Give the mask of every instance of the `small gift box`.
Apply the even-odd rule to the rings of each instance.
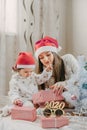
[[[23,120],[32,121],[32,122],[36,120],[37,116],[36,118],[36,109],[34,108],[29,107],[25,106],[21,107],[16,106],[12,108],[11,113],[11,118],[14,119]]]
[[[41,121],[40,119],[41,123],[42,128],[59,128],[69,124],[69,122],[68,118],[64,116],[59,116],[61,117],[51,117],[47,118],[45,117],[41,117]]]
[[[47,102],[52,101],[59,101],[64,100],[64,97],[62,95],[58,95],[58,96],[51,90],[40,90],[40,91],[34,94],[33,95],[32,99],[34,104],[38,104]]]

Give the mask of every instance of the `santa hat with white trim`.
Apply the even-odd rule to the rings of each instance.
[[[57,40],[48,36],[45,36],[45,37],[35,43],[35,56],[38,60],[38,57],[42,52],[49,51],[57,53],[61,50],[61,47],[59,45]]]
[[[35,68],[35,61],[33,56],[32,53],[26,52],[20,52],[16,61],[16,63],[14,67],[12,68],[14,69],[27,68]]]

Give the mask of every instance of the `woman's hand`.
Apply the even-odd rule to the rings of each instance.
[[[53,68],[51,64],[50,64],[46,67],[46,71],[50,71],[54,69]]]
[[[23,106],[23,103],[20,99],[16,99],[14,102],[15,105],[19,106]]]
[[[56,93],[56,95],[61,95],[63,92],[64,91],[68,90],[65,88],[66,84],[65,81],[61,81],[63,82],[59,82],[49,87],[49,88],[53,89],[54,93]]]

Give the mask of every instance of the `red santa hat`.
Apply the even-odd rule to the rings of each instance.
[[[49,51],[57,53],[58,52],[62,49],[61,48],[59,45],[57,40],[48,36],[45,37],[35,43],[35,56],[38,60],[38,57],[42,52]]]
[[[24,52],[20,52],[16,61],[16,63],[14,67],[13,66],[14,69],[23,68],[34,68],[35,66],[35,61],[33,55],[32,57],[32,53]]]

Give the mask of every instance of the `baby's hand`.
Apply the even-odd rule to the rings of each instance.
[[[54,69],[53,68],[51,64],[47,66],[46,71],[50,71]]]
[[[23,106],[23,103],[20,99],[16,99],[14,102],[15,105],[19,106]]]

